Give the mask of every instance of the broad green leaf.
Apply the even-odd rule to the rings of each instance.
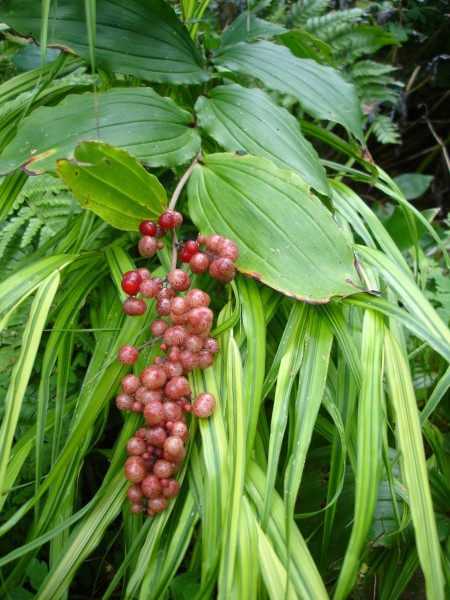
[[[20,123],[17,133],[0,158],[0,173],[8,173],[20,167],[31,174],[39,174],[55,168],[57,158],[71,158],[78,142],[87,139],[100,140],[125,149],[143,162],[147,162],[152,166],[172,166],[186,162],[197,153],[200,143],[198,133],[192,126],[193,119],[189,113],[179,108],[172,100],[160,96],[150,88],[121,88],[97,94],[88,93],[70,96],[55,107],[42,107],[34,111]]]
[[[188,188],[191,216],[202,233],[209,234],[217,232],[234,240],[239,246],[240,256],[236,265],[239,270],[289,296],[312,303],[326,303],[331,297],[351,294],[357,291],[358,277],[354,267],[352,251],[344,235],[329,212],[295,173],[279,169],[267,159],[250,156],[240,156],[229,154],[216,154],[205,157],[192,173]]]
[[[418,198],[426,192],[434,176],[419,174],[421,173],[406,173],[394,178],[394,181],[400,189],[407,200],[413,200]]]
[[[58,160],[58,173],[83,207],[93,212],[118,229],[137,230],[141,221],[158,217],[166,206],[166,194],[163,187],[155,176],[148,173],[136,160],[123,150],[99,142],[83,142],[75,149],[75,159],[71,161],[65,160]]]
[[[237,17],[231,24],[227,26],[222,36],[221,47],[228,46],[262,37],[270,37],[282,34],[287,31],[283,26],[260,19],[250,12],[244,12]]]
[[[252,44],[240,43],[220,50],[214,61],[217,65],[228,68],[232,71],[258,78],[269,88],[290,94],[297,98],[303,109],[314,117],[339,123],[346,127],[365,147],[365,141],[361,123],[362,116],[354,86],[345,81],[336,70],[319,64],[313,60],[296,58],[287,48],[266,41],[262,41]]]
[[[209,73],[202,68],[202,59],[186,28],[181,23],[168,3],[161,0],[96,0],[95,67],[108,71],[121,73],[161,83],[183,84],[199,84],[209,79]],[[84,3],[78,0],[59,0],[50,12],[47,43],[77,54],[86,60],[90,60],[90,40],[87,27]],[[34,39],[40,41],[42,0],[11,0],[0,8],[0,19],[23,35],[32,35]]]
[[[277,166],[295,171],[310,185],[324,194],[329,194],[329,189],[324,170],[312,145],[303,137],[298,121],[286,110],[278,105],[263,91],[256,89],[248,89],[234,84],[215,87],[206,97],[200,97],[195,106],[199,125],[227,151],[232,152],[244,151],[251,154],[271,159]]]

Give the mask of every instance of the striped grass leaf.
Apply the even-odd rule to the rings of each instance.
[[[255,519],[255,526],[257,534],[258,548],[258,557],[261,569],[262,577],[270,598],[283,598],[287,600],[296,600],[298,597],[295,591],[294,584],[289,579],[288,573],[274,549],[271,541],[262,529],[259,523]]]
[[[278,372],[271,422],[268,459],[266,500],[262,522],[262,527],[266,530],[271,509],[272,496],[274,492],[277,477],[279,473],[279,463],[281,448],[286,428],[288,416],[288,410],[293,386],[302,361],[305,338],[311,316],[312,308],[304,303],[295,303],[292,309],[291,315],[294,326],[289,331],[289,340],[284,354],[281,359]]]
[[[284,497],[286,516],[286,522],[287,542],[289,547],[292,534],[291,528],[296,526],[293,519],[295,506],[308,450],[310,445],[318,412],[321,406],[328,372],[328,366],[333,336],[320,310],[316,309],[311,315],[306,332],[306,338],[304,354],[299,374],[299,385],[291,417],[292,437],[292,443],[285,473],[284,482]]]
[[[382,386],[383,332],[384,326],[381,318],[377,313],[367,310],[364,317],[361,355],[362,369],[362,384],[359,398],[358,417],[358,438],[354,520],[350,539],[345,552],[343,563],[336,586],[335,595],[336,600],[347,598],[355,582],[359,569],[361,552],[369,530],[377,498],[380,476],[383,390]]]
[[[298,528],[293,528],[290,549],[290,553],[288,557],[285,527],[286,519],[283,501],[275,491],[272,496],[272,507],[264,533],[272,544],[275,552],[286,571],[289,563],[289,580],[292,584],[292,587],[300,598],[319,600],[324,600],[329,598],[321,576],[310,553],[307,545]],[[255,508],[258,521],[260,523],[265,508],[267,483],[265,474],[252,460],[248,467],[245,487],[248,497]]]
[[[402,268],[406,273],[410,273],[408,265],[405,259],[392,238],[374,212],[370,208],[356,193],[343,183],[332,179],[330,183],[332,191],[332,196],[333,204],[338,212],[342,212],[349,222],[361,236],[369,247],[376,248],[376,246],[367,232],[367,226],[370,229],[374,238],[384,252],[394,260],[398,266]],[[352,218],[356,212],[356,219]],[[357,215],[361,215],[361,220]]]
[[[386,370],[390,401],[395,411],[396,423],[396,435],[401,456],[400,458],[409,499],[409,507],[415,532],[417,553],[425,579],[427,598],[434,599],[444,598],[444,581],[440,549],[427,469],[419,416],[410,369],[403,353],[395,337],[386,331],[385,342]]]
[[[67,591],[69,585],[78,568],[97,546],[109,525],[119,512],[124,501],[126,490],[126,483],[122,472],[118,472],[101,493],[97,493],[94,504],[81,523],[77,525],[72,533],[64,550],[60,555],[60,559],[49,573],[39,589],[36,599],[45,600],[49,598],[58,598]]]
[[[0,322],[0,329],[6,327],[7,322],[17,307],[42,284],[43,281],[53,273],[80,259],[79,255],[65,255],[61,254],[44,258],[24,268],[0,283],[0,313],[10,311]]]
[[[235,341],[230,331],[230,336],[226,361],[227,389],[227,414],[229,446],[230,495],[227,504],[227,512],[224,525],[218,586],[219,590],[218,597],[225,599],[231,595],[236,567],[236,556],[242,510],[242,499],[246,459],[247,403],[249,399],[244,393],[241,357]]]
[[[16,491],[13,486],[20,471],[29,455],[36,445],[36,427],[34,424],[17,442],[11,449],[10,458],[7,467],[5,475],[4,491],[0,498],[0,511],[3,507],[7,499],[9,494]],[[46,431],[51,430],[54,426],[56,418],[56,409],[48,411],[46,426]],[[65,403],[63,411],[66,413],[74,407],[75,399]],[[0,566],[2,564],[0,560]]]
[[[262,392],[264,380],[266,351],[266,321],[261,296],[261,287],[248,278],[239,278],[238,283],[242,309],[242,323],[246,340],[246,356],[244,365],[243,384],[244,388],[243,392],[246,404],[245,414],[246,418],[246,436],[247,440],[245,454],[247,463],[250,459],[258,422],[259,410],[262,400]]]
[[[262,570],[258,558],[258,537],[254,511],[251,506],[247,497],[243,494],[242,503],[242,509],[240,513],[239,536],[237,551],[236,566],[236,572],[240,575],[234,582],[231,598],[245,598],[249,600],[256,600],[261,598],[261,587],[260,582]]]
[[[223,387],[216,379],[214,369],[210,368],[200,373],[194,371],[191,375],[193,394],[197,395],[206,390],[215,395],[217,403],[215,411],[211,417],[203,420],[199,419],[198,428],[202,439],[201,458],[204,464],[202,504],[199,508],[201,520],[202,542],[201,553],[202,551],[201,596],[207,598],[212,591],[217,577],[223,536],[230,496],[229,441],[226,433],[224,409],[225,399],[219,390]]]
[[[419,321],[423,329],[430,334],[424,339],[430,344],[439,345],[439,351],[446,360],[450,360],[450,332],[431,304],[412,279],[405,274],[392,259],[379,251],[361,246],[355,246],[356,252],[366,263],[377,271],[390,287],[412,315]]]
[[[426,421],[432,414],[446,393],[450,386],[450,367],[448,367],[443,376],[439,380],[436,385],[433,391],[428,399],[426,404],[421,413],[420,419],[422,426]]]
[[[46,428],[46,420],[50,399],[50,377],[58,359],[58,380],[69,377],[74,342],[73,336],[70,332],[89,291],[98,284],[98,279],[104,270],[105,265],[97,258],[93,257],[90,263],[83,268],[75,271],[72,284],[69,288],[70,293],[60,302],[61,310],[56,320],[52,331],[46,344],[42,362],[39,391],[37,404],[36,427],[36,460],[35,481],[36,491],[40,484],[43,470],[44,432]],[[61,347],[71,337],[69,353],[65,361],[59,360]],[[53,439],[54,454],[56,453],[59,445],[57,440]],[[57,414],[60,414],[61,404],[55,403]],[[59,400],[64,403],[64,393]]]
[[[176,499],[171,501],[167,510],[162,514],[156,517],[142,548],[125,596],[130,598],[137,595],[142,600],[147,599],[157,600],[163,596],[183,559],[192,537],[194,528],[198,520],[199,516],[194,495],[188,488],[183,486],[183,491]]]
[[[22,404],[31,374],[34,361],[38,351],[43,330],[46,324],[49,312],[60,282],[60,271],[55,271],[41,281],[31,308],[29,316],[23,335],[20,355],[14,367],[5,403],[5,413],[0,431],[0,454],[2,458],[0,462],[0,495],[3,494],[7,466],[9,459],[13,440]]]
[[[446,359],[450,359],[450,353],[448,345],[445,339],[445,330],[440,335],[436,335],[426,327],[426,323],[416,314],[407,311],[396,304],[380,296],[361,294],[356,294],[350,298],[345,299],[343,302],[348,305],[375,310],[389,317],[393,323],[397,323],[402,325],[420,339],[424,341],[437,352]],[[446,330],[444,324],[442,329]]]

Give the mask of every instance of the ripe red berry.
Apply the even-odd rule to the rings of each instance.
[[[166,384],[165,389],[165,393],[167,397],[173,400],[178,400],[183,397],[190,395],[190,386],[188,380],[184,377],[178,376],[173,378]]]
[[[193,240],[187,240],[184,245],[184,250],[193,256],[199,251],[199,247],[198,243]]]
[[[123,303],[123,309],[125,313],[130,316],[138,316],[142,315],[146,312],[147,308],[146,303],[141,299],[133,297],[128,297]]]
[[[140,223],[139,228],[140,233],[144,236],[149,236],[153,237],[156,236],[157,231],[157,227],[155,223],[151,221],[144,221]]]
[[[140,286],[142,282],[142,277],[136,269],[135,271],[129,271],[124,274],[122,279],[121,286],[124,292],[130,295],[135,295],[139,290]]]
[[[166,230],[171,229],[175,227],[175,219],[173,213],[173,211],[166,211],[161,214],[161,215],[158,220],[160,227]]]

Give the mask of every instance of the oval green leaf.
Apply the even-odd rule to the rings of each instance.
[[[226,153],[207,156],[195,168],[191,176],[188,187],[190,214],[201,233],[208,234],[216,232],[232,239],[239,245],[240,255],[236,265],[238,270],[293,298],[316,304],[326,303],[334,296],[347,296],[357,291],[360,284],[354,265],[354,257],[349,243],[330,213],[316,196],[310,193],[308,188],[296,173],[280,169],[267,159],[248,155],[241,156]]]
[[[73,195],[83,207],[94,212],[117,229],[128,230],[137,230],[141,221],[157,219],[168,203],[165,190],[156,177],[148,173],[136,160],[123,150],[99,142],[82,142],[75,150],[75,160],[58,160],[58,173],[70,189]]]
[[[330,194],[325,172],[313,147],[302,135],[299,123],[290,113],[273,102],[270,97],[261,90],[244,88],[238,85],[231,84],[216,87],[205,97],[200,97],[195,106],[199,125],[227,151],[236,152],[243,150],[248,153],[271,159],[277,166],[295,171],[310,185],[324,194]]]
[[[96,67],[104,70],[126,74],[161,83],[184,84],[198,84],[208,80],[211,75],[203,69],[201,56],[189,34],[167,2],[160,0],[96,0],[95,7],[96,28],[95,33],[95,55]],[[90,61],[90,50],[88,30],[86,26],[85,3],[79,0],[58,0],[50,12],[47,43],[74,53]],[[21,34],[40,40],[41,26],[42,0],[11,0],[0,7],[0,19]]]
[[[97,94],[89,93],[69,96],[55,107],[42,107],[35,110],[20,123],[16,136],[6,148],[0,158],[0,174],[6,174],[20,167],[29,174],[40,174],[56,167],[56,160],[60,158],[71,158],[76,144],[85,139],[99,140],[125,149],[140,160],[154,166],[173,166],[187,162],[197,153],[201,141],[196,130],[192,127],[193,119],[191,114],[177,106],[171,99],[160,96],[150,88],[130,89],[120,88]]]
[[[365,146],[365,140],[362,128],[362,115],[357,95],[354,86],[346,82],[335,69],[319,64],[313,60],[297,58],[285,47],[266,41],[261,41],[253,44],[241,43],[220,49],[214,62],[235,72],[258,78],[268,87],[296,97],[305,111],[318,119],[324,119],[342,124]]]

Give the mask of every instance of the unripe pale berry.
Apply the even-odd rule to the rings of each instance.
[[[151,390],[156,390],[162,387],[167,382],[167,377],[163,369],[159,367],[153,365],[146,368],[141,374],[140,379],[142,384],[147,388]]]
[[[146,445],[145,441],[140,438],[136,437],[131,437],[127,442],[127,453],[131,456],[138,456],[143,454],[146,450]]]
[[[123,303],[123,309],[125,313],[130,316],[139,316],[144,314],[147,310],[147,306],[145,302],[141,299],[136,298],[132,297],[128,297]]]
[[[144,460],[139,456],[131,456],[126,460],[125,465],[125,475],[126,479],[133,483],[139,483],[145,478],[146,474],[146,470]]]
[[[190,288],[191,282],[189,276],[186,272],[181,269],[175,269],[168,274],[167,279],[173,290],[178,291],[185,291]]]
[[[122,411],[126,411],[131,410],[134,401],[133,397],[126,393],[120,393],[116,398],[116,405],[118,409]]]
[[[156,252],[157,248],[157,243],[154,237],[148,236],[144,236],[139,240],[138,245],[139,254],[145,258],[150,258],[154,256]]]
[[[148,475],[141,483],[141,488],[144,495],[149,499],[156,498],[161,494],[162,488],[159,478],[154,475]]]
[[[119,349],[118,354],[118,361],[125,365],[130,365],[134,363],[138,360],[138,353],[137,349],[133,346],[129,345],[124,345]]]
[[[177,496],[180,490],[180,486],[178,481],[174,479],[168,479],[167,484],[163,487],[162,492],[162,493],[165,497],[170,498]]]
[[[195,416],[199,418],[206,418],[212,415],[216,404],[216,401],[214,396],[208,392],[203,392],[198,396],[193,405],[192,411]]]
[[[128,488],[127,492],[127,496],[130,502],[134,503],[138,503],[143,499],[144,495],[141,489],[140,485],[133,485]]]
[[[152,402],[145,405],[143,413],[146,421],[149,426],[159,425],[163,423],[165,419],[165,414],[162,402]]]
[[[122,391],[128,394],[132,394],[136,392],[140,385],[140,380],[136,375],[132,374],[128,374],[123,377],[121,381],[121,385]]]
[[[177,400],[182,397],[190,395],[190,388],[188,380],[184,377],[174,377],[166,384],[165,389],[165,393],[167,397],[173,400]]]
[[[208,270],[210,262],[209,258],[204,252],[199,252],[191,258],[189,262],[189,266],[191,270],[194,274],[200,274],[204,273]]]
[[[153,467],[153,472],[157,477],[162,478],[170,478],[174,471],[174,467],[172,463],[163,459],[159,459],[161,460],[156,461]]]
[[[202,290],[198,289],[192,289],[187,292],[185,299],[187,303],[189,309],[190,309],[202,306],[208,307],[210,303],[210,298],[208,294]]]

